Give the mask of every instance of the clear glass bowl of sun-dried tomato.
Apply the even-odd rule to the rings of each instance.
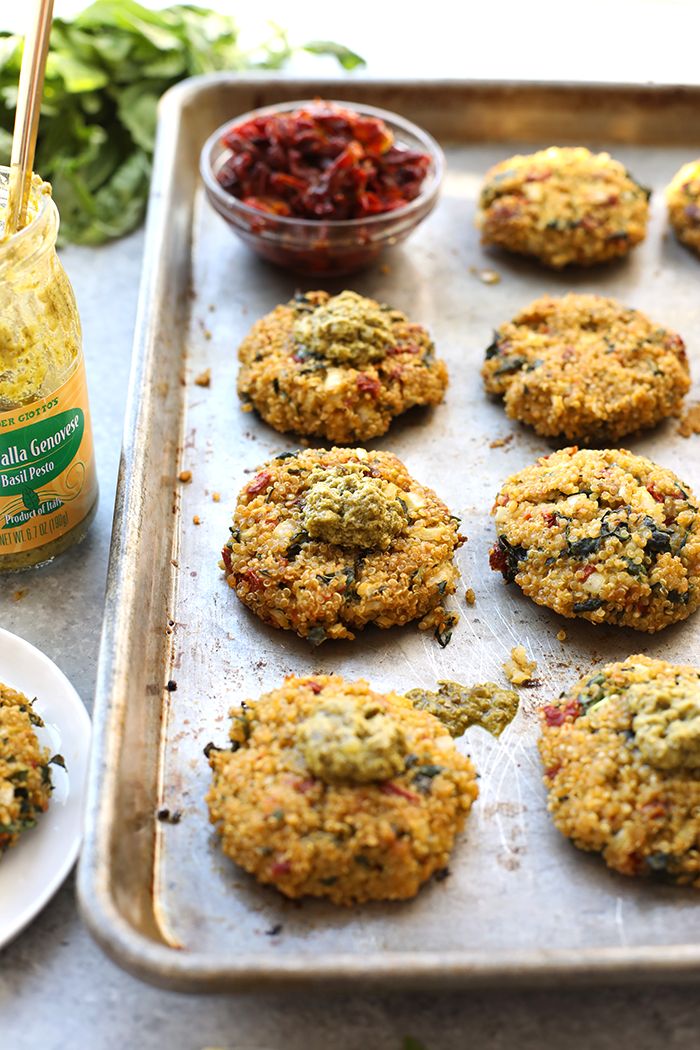
[[[444,169],[444,155],[435,140],[424,130],[396,114],[373,107],[318,99],[283,103],[254,110],[224,124],[209,137],[201,152],[200,169],[209,201],[243,241],[259,255],[273,263],[304,275],[341,276],[364,268],[390,248],[404,240],[431,211],[437,200]]]

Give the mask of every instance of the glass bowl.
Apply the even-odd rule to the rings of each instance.
[[[385,250],[403,241],[430,212],[436,204],[444,171],[444,156],[438,144],[427,132],[396,114],[377,108],[341,101],[332,103],[360,114],[383,120],[399,144],[429,154],[431,164],[418,196],[395,210],[356,219],[343,220],[307,219],[273,215],[245,204],[225,190],[218,182],[217,175],[230,152],[222,143],[222,135],[233,125],[245,122],[257,116],[278,112],[287,112],[313,104],[313,100],[298,100],[260,108],[229,120],[207,139],[200,156],[200,170],[207,196],[211,204],[245,243],[260,256],[277,265],[303,275],[340,276],[355,272],[375,261]]]

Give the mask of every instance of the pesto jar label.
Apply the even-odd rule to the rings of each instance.
[[[56,540],[81,522],[93,506],[97,493],[93,446],[88,405],[84,364],[81,357],[71,377],[57,390],[47,397],[0,414],[0,561],[6,556],[39,548]]]

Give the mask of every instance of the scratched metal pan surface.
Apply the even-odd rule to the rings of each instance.
[[[478,371],[493,328],[542,292],[599,291],[642,309],[685,336],[693,368],[700,377],[700,265],[666,231],[662,189],[680,165],[700,152],[700,94],[689,89],[430,83],[268,81],[224,76],[192,80],[169,95],[162,107],[100,662],[87,836],[80,872],[81,907],[95,936],[119,963],[148,980],[181,989],[233,989],[359,981],[392,985],[619,980],[700,976],[697,907],[694,892],[620,877],[566,843],[549,822],[536,751],[536,708],[598,662],[642,652],[672,660],[700,660],[700,617],[652,636],[562,619],[528,600],[489,569],[487,555],[494,533],[490,509],[502,480],[551,448],[483,394]],[[239,408],[235,390],[237,345],[254,320],[310,283],[258,262],[205,202],[196,171],[200,145],[217,125],[260,104],[315,95],[367,102],[399,112],[436,133],[447,151],[448,170],[440,205],[416,233],[379,266],[342,283],[393,304],[428,326],[451,372],[447,399],[437,410],[411,413],[373,446],[392,450],[461,517],[468,541],[457,556],[463,580],[454,602],[461,619],[447,648],[416,628],[364,631],[355,641],[312,647],[291,634],[269,628],[249,614],[224,582],[218,563],[237,493],[257,464],[297,445]],[[276,686],[287,673],[333,672],[399,691],[449,678],[464,682],[503,681],[502,664],[514,644],[523,644],[538,666],[538,686],[521,691],[521,711],[499,741],[474,727],[458,743],[479,767],[480,796],[454,851],[448,880],[429,884],[411,902],[340,909],[323,902],[292,903],[247,877],[220,853],[203,802],[210,777],[203,747],[227,739],[229,707]],[[628,260],[607,267],[559,274],[481,247],[472,221],[484,170],[507,154],[555,143],[573,142],[611,149],[642,182],[654,188],[649,236]],[[672,422],[627,443],[677,472],[700,493],[699,438],[683,439]],[[496,269],[501,282],[486,286],[472,270]],[[212,370],[209,389],[193,383],[204,369]],[[176,474],[191,469],[191,484],[177,486]],[[467,586],[477,593],[473,608],[463,600]]]

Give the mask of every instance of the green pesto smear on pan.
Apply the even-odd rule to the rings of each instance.
[[[471,725],[479,725],[497,738],[517,714],[519,699],[517,693],[491,682],[467,686],[452,681],[440,680],[437,693],[418,688],[408,691],[405,695],[417,709],[428,711],[444,724],[453,738],[460,737]]]

